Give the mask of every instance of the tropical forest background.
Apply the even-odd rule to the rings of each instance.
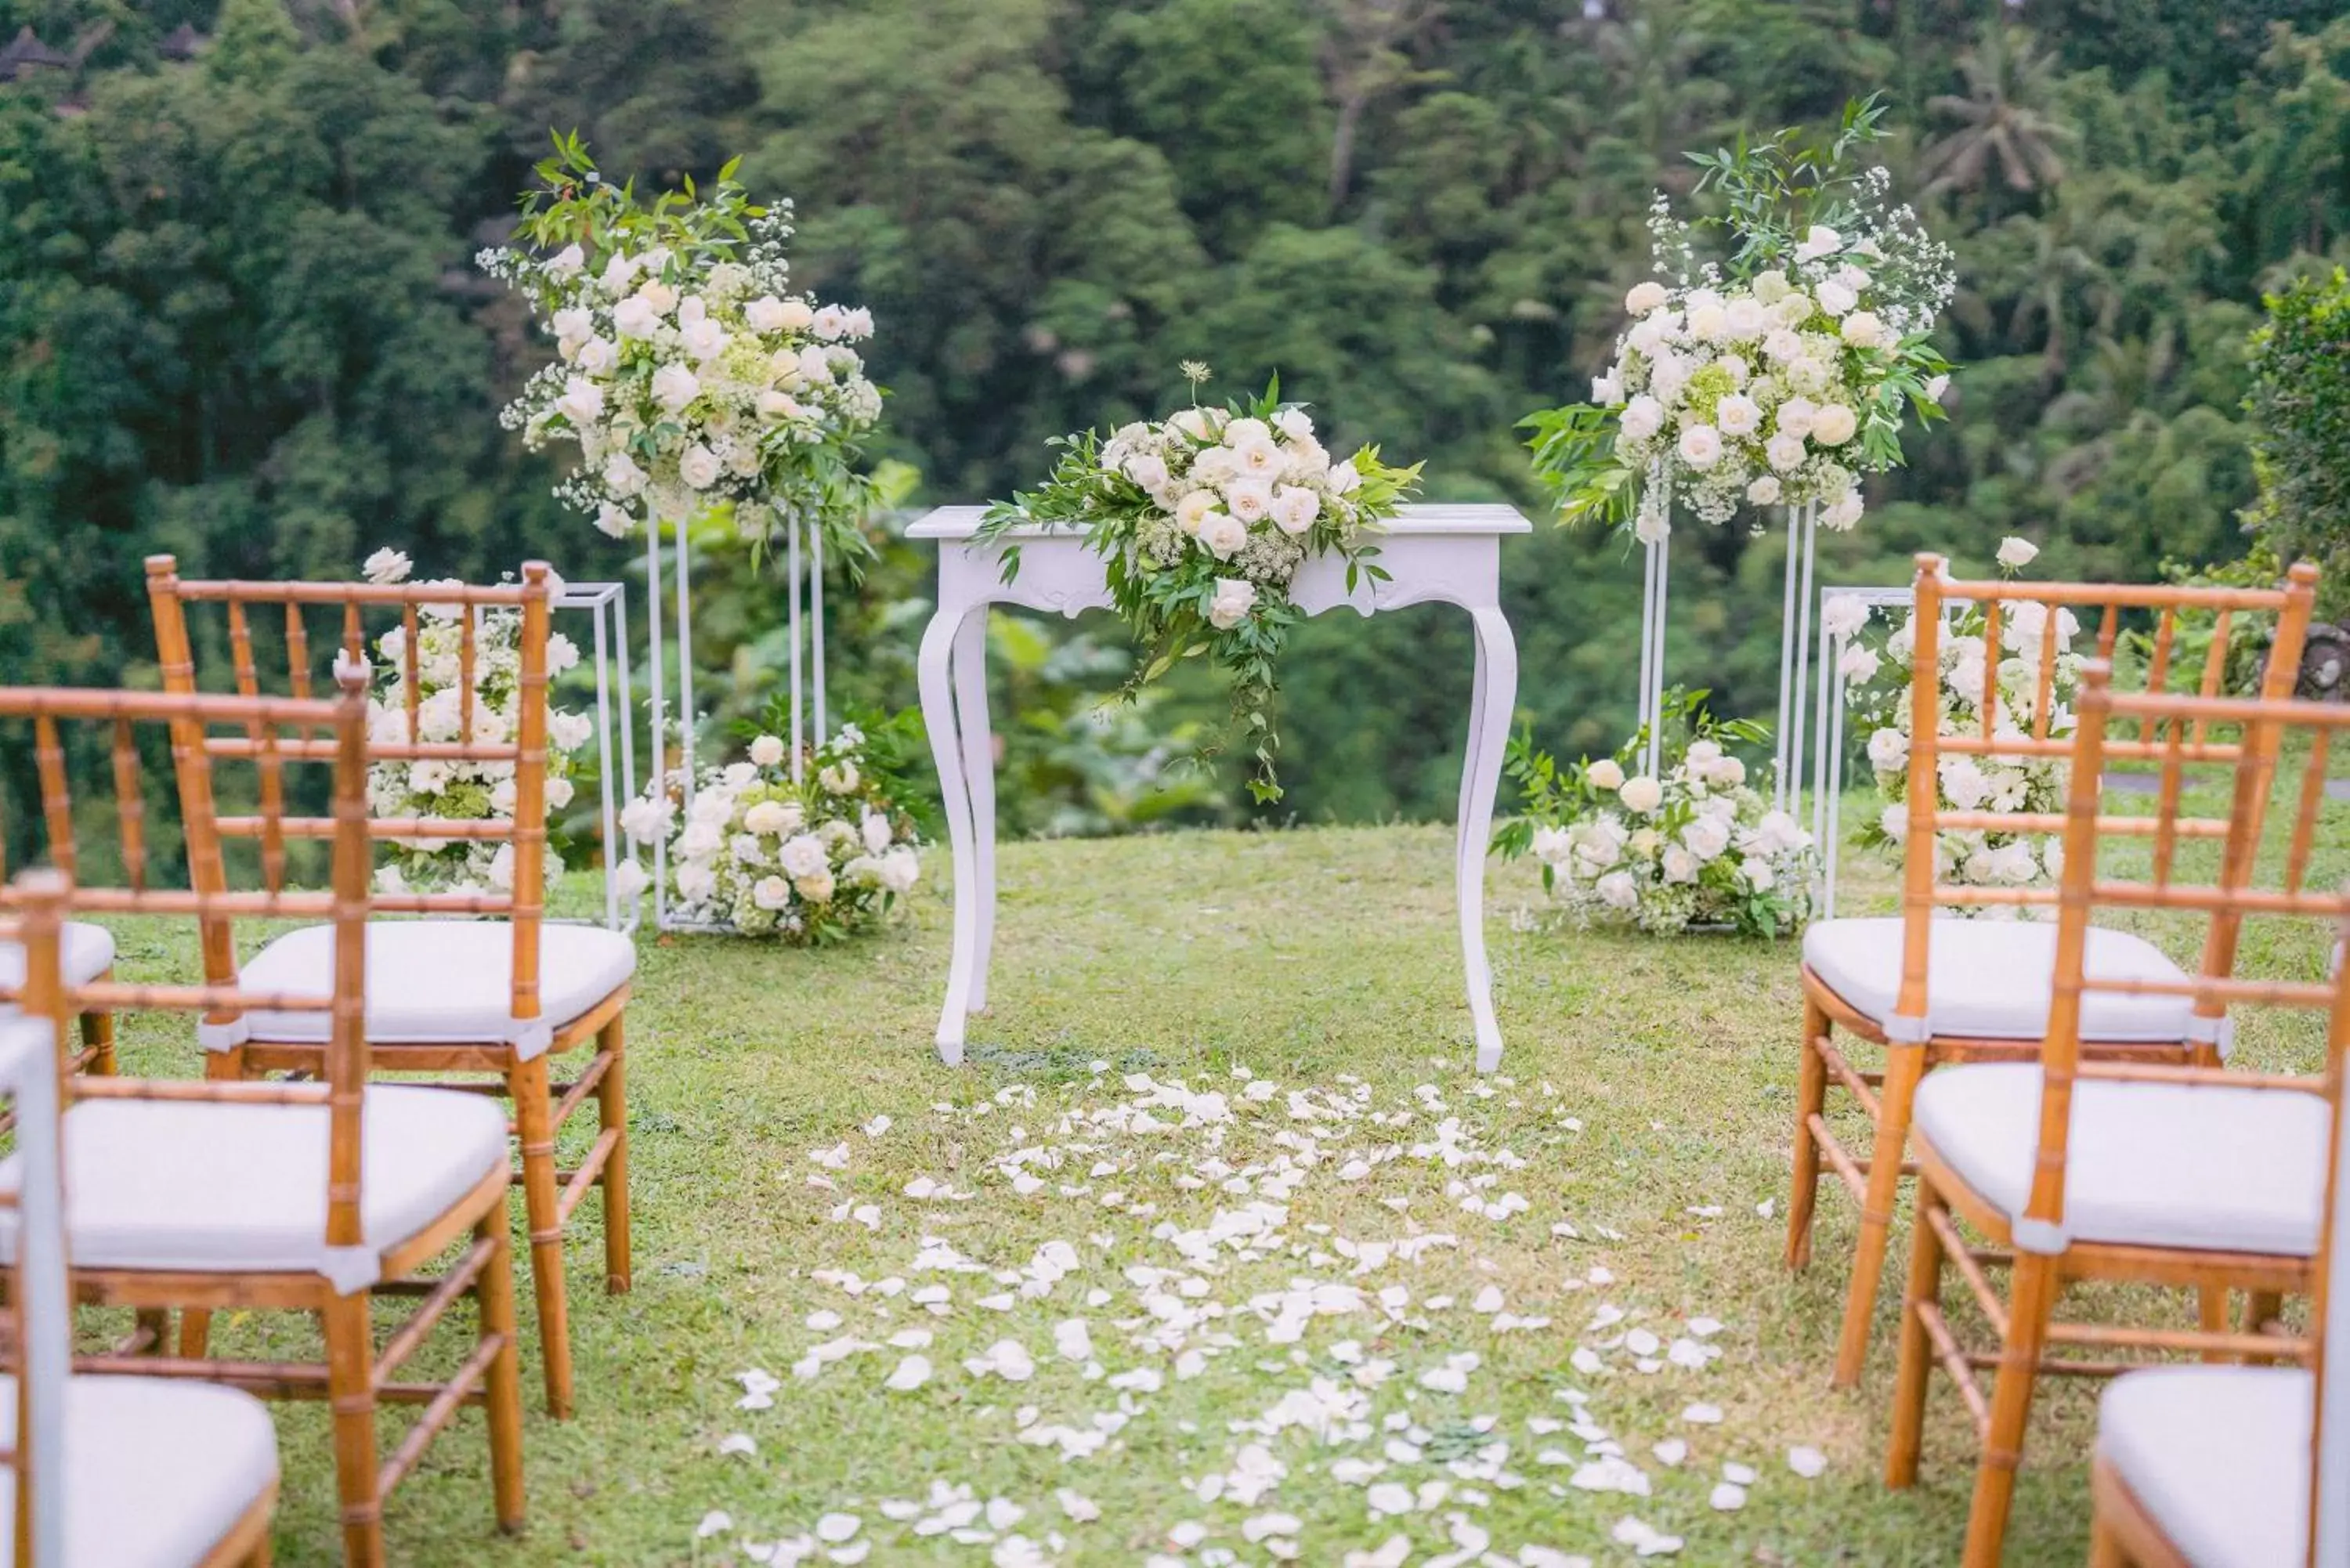
[[[999,497],[1043,472],[1048,435],[1139,415],[1181,395],[1179,359],[1206,360],[1227,393],[1279,375],[1342,441],[1425,462],[1430,498],[1539,504],[1513,422],[1532,408],[1583,397],[1647,268],[1649,192],[1688,193],[1687,151],[1785,122],[1828,123],[1848,98],[1883,89],[1898,132],[1883,149],[1899,188],[1958,250],[1960,288],[1940,346],[1958,365],[1950,422],[1916,438],[1856,535],[1824,539],[1828,581],[1896,584],[1929,546],[1979,570],[2010,533],[2044,546],[2039,572],[2136,578],[2237,561],[2259,545],[2248,346],[2267,295],[2350,259],[2350,22],[2338,0],[0,0],[0,681],[153,681],[140,560],[161,550],[205,576],[348,576],[379,545],[408,550],[422,573],[493,575],[541,555],[573,579],[642,576],[641,546],[607,541],[549,496],[556,471],[498,425],[497,408],[551,349],[472,257],[502,238],[550,129],[578,129],[604,168],[666,185],[741,154],[754,192],[798,202],[800,280],[877,316],[870,361],[892,394],[881,453],[898,507]],[[1247,815],[1229,774],[1179,765],[1219,714],[1205,687],[1101,715],[1130,663],[1115,624],[1003,618],[995,630],[1012,826],[1067,833]],[[1449,816],[1471,661],[1459,618],[1433,608],[1312,629],[1287,665],[1284,820]],[[1618,538],[1545,528],[1505,555],[1526,713],[1565,752],[1610,750],[1631,722],[1640,563]],[[1675,537],[1671,673],[1731,711],[1767,716],[1774,696],[1783,536],[1684,522]],[[695,655],[728,717],[754,714],[783,683],[782,582],[715,518],[702,532]],[[861,591],[836,583],[831,660],[837,701],[884,710],[907,704],[931,557],[895,539],[883,517]]]

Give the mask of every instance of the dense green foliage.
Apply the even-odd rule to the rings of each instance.
[[[876,312],[875,375],[894,390],[883,447],[922,474],[911,501],[979,500],[1042,476],[1046,437],[1164,406],[1181,357],[1210,361],[1222,388],[1281,379],[1326,417],[1332,446],[1369,440],[1425,459],[1431,497],[1534,501],[1513,420],[1586,393],[1645,265],[1650,189],[1690,198],[1689,152],[1747,129],[1829,123],[1847,97],[1887,89],[1896,185],[1958,249],[1961,288],[1938,344],[1958,365],[1950,422],[1911,441],[1909,467],[1872,486],[1864,529],[1826,547],[1830,581],[1898,581],[1911,549],[1943,547],[1974,568],[2011,532],[2046,545],[2045,570],[2150,576],[2163,557],[2208,563],[2242,553],[2240,511],[2254,500],[2244,348],[2263,294],[2350,257],[2350,23],[2324,0],[0,0],[0,38],[26,26],[76,61],[0,85],[0,679],[139,679],[151,656],[138,561],[161,549],[208,573],[348,573],[378,544],[407,548],[427,572],[484,572],[543,553],[577,579],[618,575],[632,560],[553,502],[554,469],[498,428],[494,410],[548,351],[472,256],[503,237],[549,128],[578,128],[602,164],[657,185],[708,176],[737,150],[752,192],[798,200],[803,281]],[[1433,610],[1305,628],[1284,669],[1286,809],[1310,818],[1446,814],[1469,668],[1466,628]],[[1537,732],[1567,753],[1610,751],[1630,723],[1638,560],[1589,531],[1513,544],[1508,590]],[[1765,711],[1773,690],[1780,545],[1733,526],[1678,534],[1670,670],[1739,715]],[[710,571],[702,655],[732,711],[755,711],[781,667],[779,587],[731,565]],[[924,555],[892,549],[833,646],[845,697],[905,702]],[[1134,819],[1072,794],[1029,822]],[[1206,689],[1160,707],[1158,726],[1213,713]],[[1045,738],[1013,739],[1014,770],[1042,778]],[[1086,721],[1050,744],[1091,745]]]
[[[2252,389],[2246,406],[2255,426],[2255,468],[2262,493],[2251,518],[2280,557],[2312,559],[2326,570],[2323,596],[2329,608],[2350,605],[2350,276],[2338,267],[2329,278],[2304,278],[2268,300],[2270,321],[2253,338]]]

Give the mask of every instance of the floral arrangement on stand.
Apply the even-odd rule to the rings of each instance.
[[[1523,789],[1523,814],[1498,832],[1493,848],[1510,859],[1531,853],[1541,865],[1544,888],[1577,923],[1621,926],[1654,935],[1715,928],[1768,939],[1794,932],[1809,918],[1815,862],[1812,836],[1748,784],[1748,768],[1728,747],[1766,740],[1768,732],[1749,721],[1717,721],[1703,705],[1709,692],[1673,690],[1665,695],[1659,770],[1655,775],[1637,772],[1648,742],[1645,729],[1612,756],[1563,766],[1523,732],[1513,740],[1505,768]]]
[[[576,134],[556,137],[556,156],[536,166],[540,186],[525,196],[520,234],[531,248],[484,249],[478,264],[523,295],[555,338],[558,358],[534,375],[501,417],[535,451],[554,441],[577,443],[580,462],[554,492],[615,537],[637,524],[684,521],[722,502],[734,502],[737,525],[761,541],[778,514],[812,523],[845,562],[868,550],[858,524],[871,497],[871,481],[858,469],[863,441],[878,425],[883,400],[853,345],[872,335],[871,314],[794,293],[784,249],[792,231],[790,204],[753,205],[729,161],[712,190],[662,192],[648,205],[599,174]]]
[[[1632,322],[1586,402],[1542,411],[1526,419],[1537,476],[1559,493],[1562,523],[1595,516],[1653,543],[1667,535],[1676,498],[1710,524],[1726,523],[1741,506],[1820,504],[1823,525],[1848,531],[1863,517],[1862,477],[1899,464],[1904,418],[1939,419],[1950,366],[1927,340],[1955,289],[1952,252],[1928,235],[1911,208],[1889,203],[1890,177],[1882,167],[1849,171],[1852,151],[1887,135],[1875,97],[1847,105],[1837,134],[1825,146],[1806,145],[1795,130],[1691,158],[1703,171],[1695,189],[1721,197],[1726,215],[1690,222],[1677,218],[1659,192],[1650,219],[1657,276],[1630,289],[1624,304]],[[1699,261],[1698,231],[1722,228],[1731,239],[1727,259]]]
[[[369,811],[380,818],[433,817],[469,821],[512,821],[516,802],[513,763],[424,761],[377,761],[369,771]],[[382,892],[512,890],[514,850],[511,843],[423,838],[392,841],[390,857],[374,873]],[[463,723],[463,606],[426,604],[419,607],[416,639],[416,739],[428,742],[458,742]],[[475,611],[473,742],[493,743],[511,741],[516,732],[522,614],[515,608],[489,607]],[[378,742],[393,743],[410,741],[407,632],[403,624],[376,639],[377,682],[369,700],[369,734]],[[573,798],[575,755],[593,736],[591,719],[549,704],[546,809],[551,822]],[[407,582],[413,568],[409,556],[382,548],[367,558],[362,575],[376,585]],[[552,632],[546,647],[547,675],[552,679],[578,664],[580,654],[569,639]],[[546,874],[551,886],[564,870],[560,856],[548,855]]]
[[[735,935],[775,939],[795,945],[828,945],[873,928],[919,879],[919,827],[893,748],[872,744],[861,726],[848,722],[802,759],[802,776],[795,780],[785,741],[769,732],[751,740],[746,761],[698,767],[689,804],[682,770],[676,768],[621,812],[622,831],[638,846],[665,841],[670,895],[684,925]],[[631,898],[644,890],[646,873],[624,867],[623,895]]]
[[[1215,409],[1196,401],[1207,368],[1186,361],[1194,403],[1165,420],[1055,439],[1063,452],[1045,485],[991,506],[977,537],[990,543],[1023,524],[1060,524],[1085,531],[1089,546],[1105,559],[1113,604],[1147,655],[1127,691],[1129,697],[1189,657],[1207,656],[1229,674],[1233,723],[1253,757],[1250,794],[1260,804],[1278,801],[1275,663],[1292,630],[1304,619],[1287,591],[1297,570],[1309,557],[1333,552],[1346,557],[1349,592],[1363,576],[1383,581],[1375,532],[1417,484],[1419,469],[1385,465],[1373,446],[1336,461],[1322,447],[1305,406],[1281,401],[1277,376],[1261,396]],[[1020,567],[1017,543],[1003,551],[1007,581]]]
[[[2047,733],[2054,740],[2071,736],[2082,658],[2071,649],[2082,628],[2072,610],[2022,600],[2004,606],[1997,668],[1990,668],[1984,652],[1985,613],[1968,605],[1949,618],[1939,640],[1938,734],[1980,733],[1985,692],[1995,689],[1999,733],[2015,735],[2033,728],[2043,639],[2056,638]],[[1907,837],[1909,745],[1915,731],[1911,680],[1916,633],[1907,614],[1879,639],[1868,636],[1873,612],[1856,599],[1830,597],[1824,611],[1829,628],[1846,644],[1840,665],[1852,728],[1866,738],[1866,756],[1886,806],[1858,835],[1867,846],[1898,849]],[[1939,806],[1946,811],[2063,813],[2068,771],[2065,759],[1944,755],[1938,766]],[[1936,875],[1939,878],[1987,886],[2053,886],[2062,877],[2063,853],[2059,836],[1946,829],[1936,833]],[[2028,541],[2012,536],[2000,546],[1996,559],[2003,576],[2013,576],[2039,554]],[[1991,919],[2037,918],[2040,909],[1994,904],[1960,911]]]

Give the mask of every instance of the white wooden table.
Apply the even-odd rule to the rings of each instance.
[[[1040,525],[1013,529],[1004,539],[1020,545],[1022,567],[1010,584],[1002,580],[1002,544],[972,545],[984,509],[962,505],[934,510],[909,529],[909,537],[941,542],[938,606],[920,646],[920,694],[941,780],[952,852],[954,929],[949,986],[935,1040],[945,1063],[962,1061],[967,1018],[984,1009],[995,906],[993,751],[986,702],[986,611],[1002,603],[1074,617],[1084,610],[1110,607],[1103,564],[1076,530]],[[1459,810],[1456,878],[1461,945],[1480,1071],[1497,1066],[1502,1050],[1483,937],[1483,867],[1516,690],[1517,659],[1513,638],[1499,604],[1500,540],[1532,529],[1516,510],[1502,505],[1407,505],[1386,528],[1378,559],[1391,579],[1347,588],[1344,559],[1328,555],[1305,561],[1293,583],[1292,598],[1309,616],[1346,606],[1365,616],[1430,601],[1456,604],[1469,611],[1475,633],[1475,668]]]

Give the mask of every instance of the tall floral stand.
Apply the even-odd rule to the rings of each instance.
[[[1772,793],[1773,808],[1795,814],[1800,806],[1802,773],[1806,761],[1804,739],[1811,665],[1810,637],[1818,506],[1811,503],[1783,509],[1788,543],[1785,566]],[[1665,688],[1667,606],[1669,598],[1669,528],[1645,542],[1638,722],[1648,733],[1643,771],[1657,775],[1661,761],[1660,717]],[[1669,492],[1663,514],[1669,517]]]
[[[653,777],[660,782],[674,764],[679,774],[683,808],[691,807],[700,726],[693,685],[691,521],[669,522],[675,541],[673,575],[666,571],[661,522],[656,519],[646,529],[649,636],[650,716],[654,752]],[[798,514],[779,512],[785,537],[791,695],[790,765],[795,782],[803,776],[812,719],[814,744],[820,745],[830,737],[826,699],[823,533],[820,526]],[[702,929],[679,918],[670,905],[666,834],[654,840],[652,888],[656,929],[667,931]],[[673,683],[670,677],[664,646],[663,607],[666,576],[674,577],[673,599],[677,649]],[[673,715],[676,733],[675,764],[668,749]]]

